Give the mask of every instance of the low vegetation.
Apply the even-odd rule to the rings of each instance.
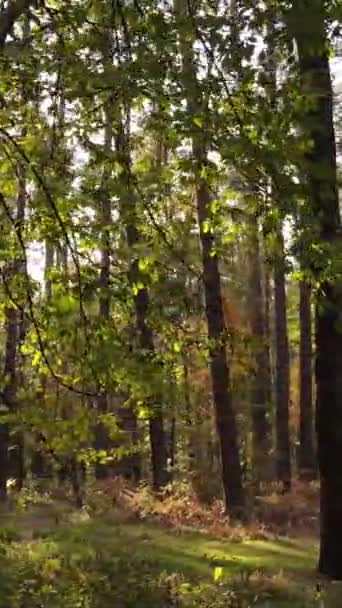
[[[329,598],[337,589],[319,580],[315,572],[316,541],[308,528],[304,537],[302,526],[291,528],[291,537],[273,523],[275,494],[264,501],[273,505],[263,523],[243,526],[225,519],[217,506],[204,508],[191,500],[181,487],[156,501],[146,487],[134,492],[122,481],[118,480],[99,489],[99,484],[90,489],[84,509],[75,511],[70,502],[58,500],[51,492],[39,493],[32,487],[25,490],[16,505],[9,511],[2,513],[2,525],[0,529],[0,606],[12,608],[111,608],[115,606],[126,608],[198,607],[203,608],[296,607],[335,606]],[[317,492],[303,484],[288,499],[288,510],[300,514],[305,495],[312,495],[312,506],[317,499]],[[217,528],[211,523],[217,518]]]

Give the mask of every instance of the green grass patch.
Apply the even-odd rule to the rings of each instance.
[[[262,540],[237,542],[216,538],[195,531],[180,531],[146,523],[128,523],[119,518],[93,519],[74,514],[73,521],[58,523],[54,512],[32,510],[28,513],[8,514],[0,540],[0,608],[103,608],[127,608],[176,606],[182,608],[197,606],[201,608],[248,608],[253,605],[262,608],[330,606],[315,595],[315,563],[317,548],[314,541],[299,539]]]
[[[277,572],[282,570],[295,571],[314,571],[316,543],[302,540],[252,541],[237,543],[210,537],[200,533],[167,529],[160,526],[145,524],[103,524],[100,520],[68,528],[63,528],[53,534],[54,538],[60,543],[63,551],[69,551],[86,542],[101,551],[113,551],[148,559],[157,564],[159,569],[170,573],[181,572],[192,578],[211,579],[215,567],[222,567],[228,577],[243,571],[261,569]]]

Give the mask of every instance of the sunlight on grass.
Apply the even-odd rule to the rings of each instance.
[[[79,543],[88,542],[104,551],[134,552],[134,554],[151,559],[162,569],[170,572],[179,571],[193,577],[204,577],[210,580],[214,568],[218,565],[223,567],[226,575],[232,575],[244,569],[256,569],[261,568],[275,572],[282,569],[313,570],[315,563],[315,547],[313,543],[304,543],[300,547],[297,541],[271,541],[247,541],[243,543],[236,543],[209,537],[202,534],[191,532],[178,532],[174,530],[167,531],[158,526],[143,524],[107,525],[97,521],[55,531],[53,536],[68,550]]]
[[[130,561],[135,560],[148,564],[149,571],[157,580],[163,572],[166,576],[178,575],[195,584],[213,585],[217,574],[231,586],[243,589],[247,586],[253,594],[269,597],[269,603],[255,605],[271,608],[318,606],[316,599],[312,601],[316,578],[314,572],[317,548],[313,540],[282,538],[275,540],[261,540],[238,542],[217,538],[195,531],[181,531],[147,523],[125,523],[121,520],[104,521],[100,518],[91,519],[78,514],[58,524],[54,515],[46,511],[44,516],[34,509],[30,512],[19,514],[15,528],[21,539],[15,544],[23,546],[23,555],[28,553],[53,560],[62,556],[64,560],[90,559],[98,561],[114,558]],[[332,605],[326,592],[324,608],[328,608]],[[15,520],[10,514],[6,522],[13,527]],[[300,600],[310,592],[310,602]]]

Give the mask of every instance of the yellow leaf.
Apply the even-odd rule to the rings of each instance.
[[[217,582],[222,578],[223,574],[223,568],[221,567],[215,567],[213,573],[214,581]]]

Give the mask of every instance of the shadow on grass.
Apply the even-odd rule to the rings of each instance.
[[[238,543],[193,531],[181,531],[143,522],[129,523],[117,520],[105,521],[100,518],[92,519],[76,514],[73,523],[69,520],[57,523],[53,515],[37,510],[20,515],[17,521],[17,529],[21,534],[21,543],[28,543],[28,547],[38,554],[61,558],[65,566],[69,559],[89,558],[95,562],[113,558],[136,565],[137,572],[144,563],[157,581],[163,572],[169,575],[178,574],[191,583],[212,583],[217,568],[230,585],[237,584],[242,591],[247,582],[258,593],[260,589],[272,588],[275,599],[268,604],[269,608],[288,606],[302,608],[313,604],[305,604],[299,599],[308,588],[311,592],[315,587],[315,567],[316,549],[314,541],[307,539],[287,539],[249,541]],[[10,517],[11,523],[16,520]],[[18,546],[20,552],[21,546],[19,541]]]
[[[81,549],[83,545],[91,546],[96,550],[134,556],[151,561],[157,569],[170,573],[181,572],[193,578],[212,579],[215,567],[223,568],[226,576],[233,576],[240,572],[260,569],[271,572],[287,571],[294,572],[314,571],[315,563],[315,551],[312,543],[301,546],[298,541],[285,540],[275,541],[250,541],[243,543],[235,543],[192,532],[178,533],[174,530],[166,530],[160,526],[153,526],[149,524],[129,524],[108,526],[99,521],[92,521],[58,530],[53,533],[53,537],[61,546],[61,550],[68,552]]]

